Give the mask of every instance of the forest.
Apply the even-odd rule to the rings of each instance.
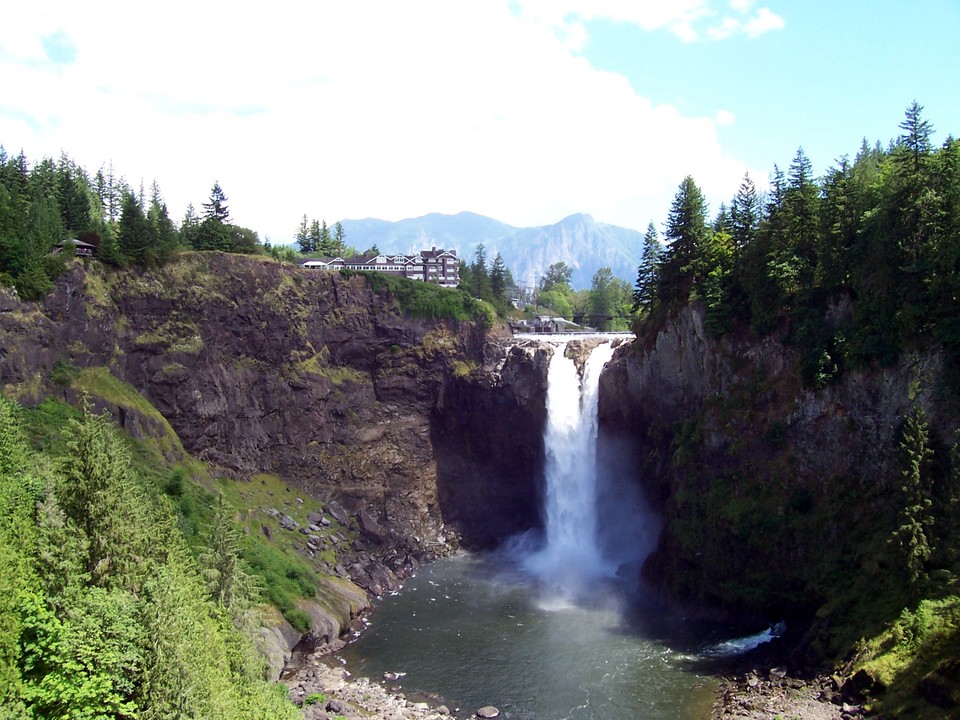
[[[692,177],[683,179],[668,213],[661,244],[655,225],[648,227],[634,291],[634,308],[650,318],[635,326],[641,332],[690,300],[705,304],[708,329],[716,338],[730,332],[747,330],[758,337],[775,334],[800,350],[802,380],[811,387],[822,388],[851,367],[890,366],[905,349],[935,341],[943,352],[948,371],[946,387],[960,390],[960,152],[960,142],[949,135],[939,148],[932,145],[933,126],[914,101],[899,126],[902,133],[886,147],[864,141],[854,158],[842,157],[818,179],[801,147],[785,172],[774,166],[768,192],[761,194],[747,174],[729,205],[722,204],[711,223],[705,198]]]

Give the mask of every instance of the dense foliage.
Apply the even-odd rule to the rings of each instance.
[[[903,349],[930,335],[941,345],[956,382],[960,377],[960,314],[956,311],[960,286],[960,143],[951,136],[938,148],[931,143],[932,125],[922,118],[922,107],[915,103],[907,109],[898,139],[885,148],[865,142],[852,161],[844,156],[818,180],[804,151],[799,149],[785,174],[775,167],[769,191],[763,196],[747,174],[729,209],[724,204],[710,225],[703,195],[691,177],[684,178],[667,217],[665,248],[646,242],[634,296],[638,308],[649,311],[667,310],[694,298],[706,304],[708,329],[717,336],[747,324],[757,336],[776,332],[800,349],[803,376],[806,383],[819,388],[838,376],[846,366],[891,365]]]
[[[0,145],[0,283],[14,286],[22,299],[39,300],[49,291],[53,279],[64,270],[63,257],[73,253],[79,243],[91,246],[97,258],[107,264],[153,266],[166,262],[179,248],[251,253],[270,250],[269,246],[261,246],[255,232],[231,223],[226,195],[216,182],[199,218],[191,204],[179,228],[170,218],[158,185],[153,183],[148,199],[142,186],[137,192],[122,178],[116,177],[112,167],[102,168],[93,176],[64,154],[56,163],[47,157],[31,167],[23,153],[11,158]]]
[[[225,519],[227,510],[220,504],[206,550],[195,560],[179,530],[169,503],[132,469],[129,452],[106,419],[85,408],[64,430],[64,457],[30,449],[21,430],[19,407],[0,398],[0,606],[0,718],[291,718],[297,715],[280,688],[267,683],[248,628],[252,585],[238,558],[238,540]]]

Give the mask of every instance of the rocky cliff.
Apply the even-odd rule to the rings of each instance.
[[[731,334],[718,341],[706,336],[701,308],[693,306],[668,319],[662,327],[619,351],[601,380],[600,418],[603,434],[623,440],[632,450],[638,478],[662,515],[663,529],[657,547],[644,566],[644,577],[665,598],[709,615],[761,623],[789,618],[807,623],[828,603],[855,603],[848,595],[867,594],[890,584],[890,555],[885,549],[895,517],[896,448],[903,419],[917,405],[926,409],[935,436],[952,438],[956,419],[936,400],[940,362],[935,354],[907,353],[891,368],[846,372],[840,381],[816,391],[801,385],[794,350],[775,341]],[[807,642],[820,643],[814,654],[830,653],[829,638],[807,637]]]
[[[392,588],[421,561],[447,552],[462,540],[469,545],[485,545],[531,522],[536,514],[531,481],[541,454],[543,376],[536,355],[496,347],[497,331],[473,323],[413,318],[386,288],[361,276],[309,272],[261,258],[213,253],[187,253],[156,270],[115,270],[74,261],[42,305],[19,302],[11,290],[0,291],[0,384],[4,393],[30,405],[52,394],[75,401],[82,388],[133,436],[166,438],[162,445],[171,461],[189,454],[206,462],[219,475],[242,483],[267,473],[322,503],[328,516],[349,530],[331,554],[308,534],[294,544],[315,561],[318,573],[347,577],[376,594]],[[275,507],[244,510],[279,514]],[[135,389],[121,399],[118,385]]]

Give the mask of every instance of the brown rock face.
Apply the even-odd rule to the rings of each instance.
[[[543,430],[545,421],[546,372],[551,350],[535,343],[509,345],[487,345],[484,350],[484,365],[468,377],[454,379],[445,389],[432,434],[438,464],[439,500],[444,517],[458,529],[467,545],[474,547],[490,547],[506,537],[540,525],[539,511],[544,457]]]
[[[796,351],[771,339],[730,336],[716,342],[704,333],[702,311],[694,305],[670,319],[657,334],[620,349],[600,380],[600,431],[630,447],[637,478],[664,520],[658,546],[644,566],[644,575],[664,596],[727,618],[780,619],[787,614],[810,614],[837,590],[836,579],[863,573],[869,582],[880,582],[889,570],[880,556],[896,514],[896,492],[892,492],[899,427],[915,405],[925,408],[933,432],[943,438],[952,438],[956,419],[937,405],[935,390],[940,364],[935,354],[905,354],[898,365],[885,370],[847,371],[839,382],[817,391],[800,384]]]
[[[335,500],[353,517],[363,510],[363,535],[372,552],[406,547],[419,555],[445,551],[456,538],[444,526],[445,517],[482,541],[535,522],[534,479],[543,449],[537,446],[542,405],[541,368],[527,355],[502,362],[502,372],[462,373],[498,356],[489,334],[467,323],[422,320],[406,316],[387,290],[375,291],[364,277],[309,271],[259,258],[207,253],[185,253],[178,260],[156,271],[111,271],[96,264],[73,266],[41,307],[20,302],[8,291],[0,291],[0,382],[6,392],[30,403],[60,389],[49,378],[59,360],[78,368],[105,367],[138,390],[167,419],[188,451],[241,480],[260,472],[273,473],[325,502]]]

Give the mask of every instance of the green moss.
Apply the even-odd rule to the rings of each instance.
[[[466,361],[455,360],[452,365],[453,375],[458,378],[464,378],[469,376],[478,369],[479,364],[474,361]]]
[[[204,342],[197,327],[191,323],[175,321],[169,321],[150,332],[144,333],[136,338],[135,342],[138,346],[157,345],[164,347],[170,352],[196,354],[203,350]]]
[[[347,366],[331,366],[327,364],[329,357],[329,350],[324,346],[320,352],[296,363],[294,367],[297,372],[305,374],[328,378],[335,385],[341,385],[346,382],[350,382],[358,384],[368,384],[372,381],[368,375]]]

